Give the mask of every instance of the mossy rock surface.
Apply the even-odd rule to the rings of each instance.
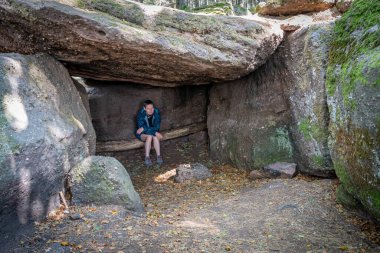
[[[269,164],[277,162],[294,162],[294,149],[293,141],[290,134],[289,127],[291,123],[287,102],[283,93],[283,88],[286,82],[286,67],[282,60],[282,52],[277,51],[260,69],[250,75],[235,81],[213,86],[210,91],[210,103],[207,116],[207,124],[210,142],[210,153],[213,158],[229,163],[241,169],[257,169]]]
[[[328,103],[330,115],[330,127],[331,136],[330,140],[331,154],[336,172],[344,187],[348,192],[361,202],[364,207],[375,217],[380,221],[380,98],[380,2],[358,0],[353,2],[351,7],[336,24],[329,57],[329,63],[327,76]]]
[[[357,200],[350,194],[344,189],[343,185],[339,185],[336,191],[336,199],[337,203],[341,204],[346,207],[349,208],[357,208],[362,207],[359,201]]]
[[[71,190],[73,197],[72,201],[76,204],[88,204],[90,203],[104,205],[111,204],[124,206],[126,209],[139,212],[143,210],[142,203],[139,194],[135,191],[131,180],[128,173],[122,164],[114,158],[110,157],[94,156],[90,156],[82,161],[72,169],[70,173],[71,177]]]
[[[290,109],[292,112],[293,125],[290,129],[296,146],[298,167],[302,173],[323,177],[331,177],[335,176],[330,156],[328,145],[328,130],[329,116],[326,99],[326,72],[328,57],[329,46],[332,39],[333,23],[320,23],[304,27],[290,34],[284,44],[286,51],[285,59],[291,81],[287,82],[287,87],[286,91],[289,98]]]
[[[53,58],[45,54],[29,55],[22,55],[14,53],[0,54],[0,224],[4,238],[10,238],[20,226],[26,226],[36,220],[45,219],[48,213],[59,207],[59,192],[64,190],[64,181],[70,168],[89,155],[95,153],[95,134],[90,118],[72,81],[70,76],[64,66]]]

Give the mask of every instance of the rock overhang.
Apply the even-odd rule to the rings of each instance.
[[[274,51],[283,39],[283,32],[277,23],[250,20],[237,17],[225,17],[188,13],[178,10],[163,7],[149,6],[127,1],[104,1],[114,3],[124,11],[117,13],[102,6],[97,6],[94,1],[36,1],[17,0],[0,4],[0,13],[4,17],[0,24],[3,37],[0,41],[0,51],[25,53],[46,52],[65,64],[72,75],[102,80],[128,81],[159,86],[172,87],[190,84],[195,85],[220,82],[237,79],[248,74],[261,66]]]

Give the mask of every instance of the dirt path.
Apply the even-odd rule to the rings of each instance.
[[[214,176],[209,180],[180,184],[176,184],[170,179],[164,182],[160,176],[174,168],[178,161],[190,161],[194,159],[208,164],[206,148],[192,148],[180,143],[175,149],[166,151],[166,165],[152,170],[146,170],[141,163],[142,159],[139,154],[119,154],[119,159],[124,160],[131,175],[136,189],[140,194],[146,206],[146,212],[141,216],[134,216],[117,206],[91,207],[70,207],[71,214],[81,214],[81,219],[71,220],[68,213],[57,215],[57,219],[37,224],[37,233],[23,241],[18,252],[176,252],[352,252],[380,252],[379,239],[379,229],[367,220],[357,218],[335,203],[334,195],[337,180],[316,180],[300,176],[291,180],[248,181],[246,173],[227,166],[214,166],[212,170]]]

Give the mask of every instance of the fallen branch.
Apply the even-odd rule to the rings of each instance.
[[[141,148],[144,147],[144,143],[137,139],[135,139],[128,141],[113,141],[97,142],[96,152],[106,152],[123,151]],[[206,123],[198,123],[200,124],[195,124],[180,128],[172,130],[164,131],[162,132],[163,140],[167,140],[185,136],[205,130],[207,127]]]
[[[65,197],[62,191],[60,191],[59,193],[60,199],[61,197],[62,202],[64,205],[65,209],[69,209],[69,208],[66,201]]]

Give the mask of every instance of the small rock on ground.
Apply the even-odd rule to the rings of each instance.
[[[297,165],[295,163],[277,162],[278,163],[271,164],[264,167],[264,172],[270,176],[270,178],[279,178],[288,179],[293,178],[296,174],[297,170],[296,169]]]
[[[209,169],[205,166],[199,163],[194,163],[192,164],[180,164],[176,169],[176,171],[175,182],[180,183],[181,183],[187,180],[201,180],[209,178],[213,175],[212,174]]]

